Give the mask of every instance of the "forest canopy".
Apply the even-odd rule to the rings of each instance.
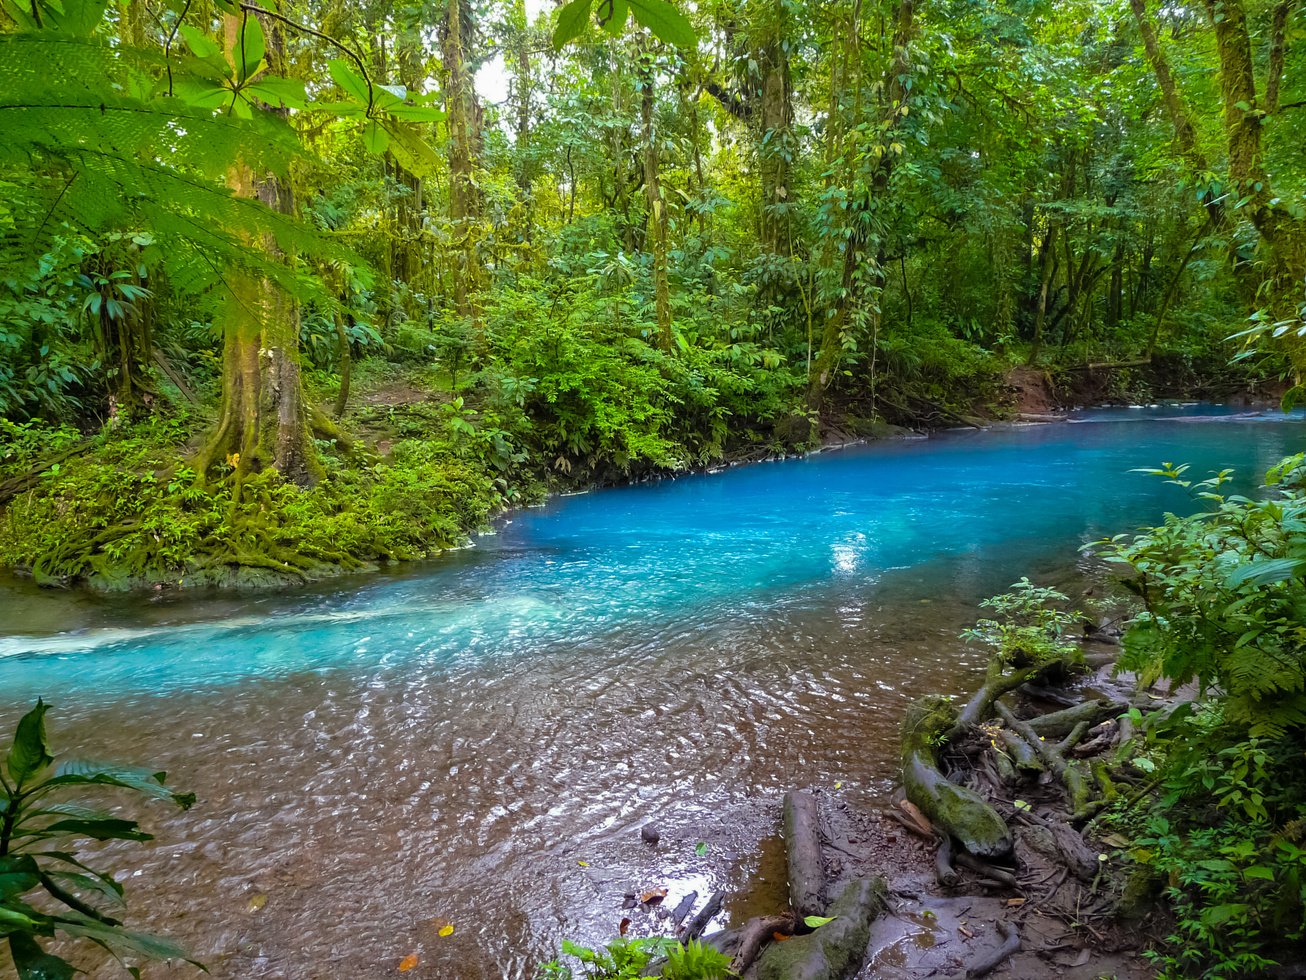
[[[1276,381],[1296,400],[1306,272],[1304,16],[1296,0],[1225,0],[1161,6],[1144,1],[896,0],[889,2],[576,0],[559,7],[516,0],[407,3],[7,0],[0,7],[0,426],[0,561],[48,580],[204,582],[240,573],[293,578],[447,547],[503,505],[556,485],[624,479],[812,445],[830,432],[860,435],[1002,412],[1010,369],[1027,365],[1071,391],[1091,376],[1099,396],[1224,395]]]

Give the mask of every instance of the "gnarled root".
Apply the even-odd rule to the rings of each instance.
[[[944,734],[954,729],[956,714],[946,699],[924,698],[910,705],[903,726],[903,748],[902,777],[907,798],[921,810],[941,832],[947,833],[969,852],[983,857],[1000,858],[1012,852],[1012,836],[1003,818],[978,794],[947,779],[938,767],[936,748]]]

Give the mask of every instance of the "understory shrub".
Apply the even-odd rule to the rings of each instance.
[[[1177,922],[1164,948],[1152,954],[1166,979],[1263,976],[1280,949],[1296,949],[1306,936],[1306,637],[1306,501],[1304,457],[1297,454],[1270,470],[1259,497],[1226,494],[1229,472],[1196,483],[1185,478],[1186,467],[1167,464],[1151,471],[1193,494],[1207,509],[1190,516],[1169,515],[1161,526],[1097,544],[1097,553],[1132,570],[1127,583],[1144,605],[1125,635],[1121,668],[1139,673],[1143,686],[1164,678],[1174,686],[1193,683],[1196,696],[1147,724],[1148,754],[1135,764],[1153,773],[1159,793],[1144,813],[1120,812],[1115,820],[1133,839],[1126,855],[1158,881],[1172,905]]]

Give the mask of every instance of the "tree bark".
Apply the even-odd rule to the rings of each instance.
[[[659,157],[654,126],[654,75],[651,52],[646,47],[641,63],[641,115],[643,138],[644,186],[648,210],[649,232],[652,254],[656,320],[659,344],[668,353],[675,347],[670,315],[668,269],[668,217],[660,182]]]
[[[457,264],[454,271],[453,302],[458,316],[475,320],[474,298],[478,290],[480,276],[473,235],[478,212],[473,170],[472,146],[473,142],[471,84],[466,65],[464,38],[468,25],[465,20],[464,0],[448,0],[445,27],[442,39],[442,54],[446,79],[446,108],[449,139],[448,155],[450,171],[450,215],[457,252]]]
[[[1264,113],[1259,109],[1248,24],[1243,0],[1206,0],[1214,30],[1219,61],[1224,127],[1228,145],[1229,175],[1239,194],[1249,207],[1250,217],[1270,254],[1269,308],[1278,317],[1297,317],[1303,281],[1306,277],[1306,221],[1291,214],[1272,190],[1262,153]],[[1298,375],[1306,368],[1306,348],[1294,343],[1288,348]]]
[[[784,29],[786,22],[783,0],[776,0],[772,14],[773,32],[756,56],[762,75],[759,149],[761,186],[761,244],[768,253],[788,255],[790,251],[789,222],[787,218],[791,190],[790,169],[792,111],[789,61],[785,46]]]
[[[293,300],[267,279],[248,268],[233,268],[227,276],[227,293],[217,320],[224,336],[222,397],[217,425],[194,463],[201,480],[211,466],[225,459],[235,469],[237,494],[246,476],[272,466],[285,480],[307,486],[323,474],[310,439],[309,412],[303,396],[299,359],[299,312]],[[286,214],[293,212],[293,196],[289,184],[273,173],[256,173],[252,163],[241,158],[229,170],[226,183],[238,197],[256,199],[268,207]],[[239,42],[243,16],[223,15],[224,36],[229,59]],[[247,243],[265,261],[285,261],[286,257],[271,239]],[[277,58],[282,36],[274,23],[263,24],[270,57]]]

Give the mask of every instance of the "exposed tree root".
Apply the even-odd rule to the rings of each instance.
[[[966,978],[979,978],[987,975],[1020,950],[1021,944],[1019,933],[1015,926],[1005,921],[999,920],[996,924],[998,930],[1004,939],[1002,945],[987,955],[977,959],[967,966]]]
[[[745,923],[739,931],[739,944],[730,966],[730,973],[735,976],[741,976],[753,963],[765,945],[773,940],[776,935],[791,936],[795,932],[796,920],[794,915],[786,914],[756,917]]]

